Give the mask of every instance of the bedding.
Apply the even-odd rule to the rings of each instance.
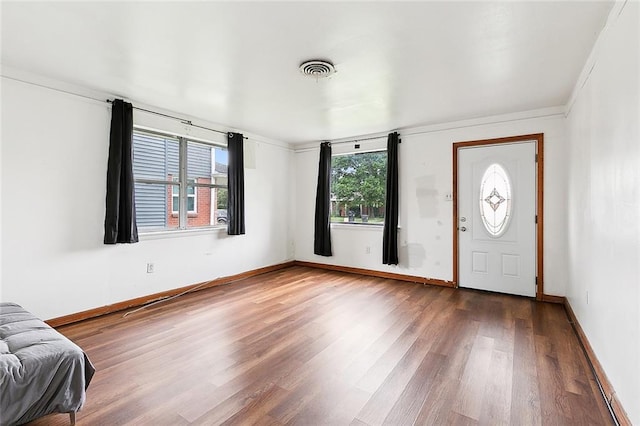
[[[95,369],[84,352],[75,344],[16,303],[0,303],[0,424],[5,425],[22,424],[53,412],[70,413],[72,424],[75,419],[75,414],[82,406],[85,400],[85,392],[93,376]]]

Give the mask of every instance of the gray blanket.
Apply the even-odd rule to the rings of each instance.
[[[11,303],[0,303],[0,425],[21,424],[53,412],[66,413],[78,411],[85,401],[85,391],[95,371],[93,366],[85,354],[79,347],[17,304]]]

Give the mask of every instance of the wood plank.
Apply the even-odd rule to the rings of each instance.
[[[100,307],[72,314],[54,318],[47,320],[46,323],[52,327],[58,327],[82,321],[88,319],[131,308],[142,306],[149,303],[180,294],[184,292],[198,291],[221,285],[225,285],[236,281],[292,266],[295,262],[292,261],[260,268],[225,277],[221,277],[214,280],[198,283],[153,294],[131,299]]]
[[[540,391],[538,383],[535,346],[531,321],[523,318],[517,318],[515,321],[515,340],[513,356],[512,389],[510,412],[510,424],[537,425],[542,425],[540,405]]]
[[[98,370],[88,390],[86,406],[77,414],[77,425],[114,424],[224,424],[228,425],[341,424],[365,425],[394,424],[613,424],[584,354],[561,305],[539,303],[530,299],[469,290],[427,286],[423,284],[296,266],[186,295],[123,318],[122,311],[58,328],[86,351]],[[35,421],[30,425],[68,425],[68,415],[51,415]]]
[[[402,393],[397,399],[391,410],[384,420],[384,424],[390,425],[411,424],[417,416],[434,382],[438,379],[440,370],[447,360],[445,356],[432,352],[428,352],[405,387]]]
[[[387,272],[367,269],[336,265],[318,263],[303,261],[295,261],[295,265],[350,273],[361,275],[384,278],[396,280],[440,286],[449,287],[455,287],[455,282],[426,277]]]
[[[631,422],[624,408],[618,401],[613,387],[608,378],[580,324],[567,298],[564,298],[564,305],[569,321],[575,332],[575,335],[579,342],[580,346],[587,358],[578,358],[588,363],[586,369],[590,370],[592,374],[586,373],[585,377],[588,378],[591,389],[593,394],[597,394],[604,393],[604,397],[609,401],[610,407],[619,425],[631,425]],[[571,349],[576,350],[576,348]]]

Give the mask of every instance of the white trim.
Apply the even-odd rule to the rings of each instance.
[[[2,64],[0,64],[0,74],[2,78],[50,90],[56,91],[64,95],[84,98],[89,102],[103,104],[105,109],[111,110],[111,106],[106,101],[110,98],[116,97],[116,96],[103,91],[93,89],[88,87],[84,87],[61,81],[30,72],[22,70]]]
[[[405,128],[399,130],[401,139],[410,136],[428,133],[433,133],[460,129],[464,128],[507,123],[543,118],[551,118],[564,117],[565,105],[557,106],[491,116],[475,118],[445,123],[430,125],[421,127]]]
[[[342,223],[338,222],[330,222],[331,229],[344,229],[353,230],[357,229],[362,230],[378,230],[383,231],[384,227],[384,222],[380,222],[379,224],[369,223],[358,223],[346,222]]]
[[[332,157],[339,157],[351,155],[356,155],[369,153],[382,152],[387,152],[386,143],[384,147],[371,147],[362,149],[360,148],[357,149],[353,148],[348,148],[348,151],[336,150],[341,152],[332,153]]]
[[[330,222],[331,228],[333,230],[352,230],[371,231],[373,230],[381,232],[384,230],[384,224],[380,222],[380,225],[368,224],[356,224],[348,222],[341,223],[339,222]],[[399,225],[397,228],[398,232],[403,228]]]
[[[5,78],[74,96],[80,96],[92,102],[104,103],[105,109],[111,109],[106,99],[121,98],[130,101],[139,107],[170,115],[179,115],[187,120],[209,127],[222,129],[220,131],[240,132],[258,144],[266,144],[296,153],[319,149],[320,141],[306,142],[292,144],[225,126],[186,114],[143,103],[127,97],[120,95],[60,81],[4,65],[0,65],[0,75]],[[389,129],[399,131],[402,137],[422,133],[429,133],[482,125],[488,125],[537,118],[560,116],[566,116],[574,100],[576,89],[569,103],[564,105],[499,115],[461,120],[421,126],[413,126],[397,129]],[[596,43],[595,51],[600,39],[619,15],[626,2],[615,2],[606,25]],[[186,138],[196,138],[197,129],[189,129],[175,120],[170,120],[174,123],[172,127],[179,126],[176,132],[185,134]],[[333,140],[333,142],[340,142],[373,137],[385,137],[387,133],[370,134],[346,137]],[[212,140],[220,140],[225,136],[217,133],[217,137],[211,136]],[[136,111],[137,116],[150,116],[142,111]],[[581,88],[583,76],[578,81]],[[151,124],[151,128],[157,128]],[[356,143],[366,143],[366,141]]]
[[[184,229],[169,229],[142,231],[139,232],[139,236],[141,241],[161,239],[167,238],[186,237],[196,235],[203,235],[222,232],[227,230],[226,224],[224,225],[214,225],[210,226]]]
[[[460,129],[464,128],[498,124],[544,118],[565,118],[566,106],[564,105],[551,107],[492,116],[482,117],[436,124],[431,125],[400,128],[394,130],[400,133],[400,139],[404,142],[411,136],[416,135],[441,132]],[[300,153],[319,150],[320,141],[300,144],[294,148],[294,153]],[[353,136],[332,141],[336,143],[340,142],[375,137],[379,137],[386,136],[386,134],[377,133],[373,134]],[[363,144],[369,141],[353,142]]]
[[[612,7],[605,23],[599,34],[576,82],[565,108],[564,112],[565,118],[569,115],[575,103],[583,88],[588,81],[593,71],[597,64],[600,48],[609,34],[629,0],[615,2]]]
[[[0,64],[0,77],[25,84],[59,92],[65,95],[84,98],[89,102],[96,104],[102,104],[109,113],[112,107],[107,103],[107,99],[120,98],[133,103],[137,107],[152,110],[159,113],[181,117],[195,124],[217,129],[222,132],[236,132],[241,133],[250,140],[289,151],[293,151],[291,144],[281,141],[227,126],[181,112],[170,110],[136,100],[123,95],[76,84],[65,82],[3,64]],[[224,135],[185,125],[173,119],[163,118],[161,128],[169,126],[179,132],[183,132],[187,138],[195,138],[201,132],[206,132],[206,139],[222,140],[226,145],[226,139]],[[136,109],[134,115],[141,117],[146,117],[152,115]],[[148,125],[157,121],[145,118],[144,122]],[[172,121],[173,125],[168,124]],[[157,127],[152,125],[149,127]],[[217,139],[214,135],[218,135]]]
[[[182,133],[164,130],[137,124],[134,124],[133,129],[141,133],[146,133],[155,136],[167,137],[172,138],[183,138],[189,141],[202,144],[213,147],[227,148],[226,142],[218,142],[207,139],[199,138],[199,137]]]

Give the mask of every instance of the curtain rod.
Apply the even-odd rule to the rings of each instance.
[[[389,136],[380,136],[376,137],[373,137],[358,139],[343,141],[336,142],[326,141],[331,143],[331,145],[347,144],[360,142],[365,141],[383,139],[385,139]]]
[[[63,93],[99,102],[113,103],[113,101],[109,99],[105,100],[67,90],[49,86],[44,84],[34,82],[14,77],[2,75],[3,78],[5,78],[23,83]],[[218,130],[194,124],[189,120],[145,109],[139,107],[133,106],[134,109],[169,118],[181,121],[184,124],[191,125],[189,126],[200,128],[222,134],[227,134],[228,132]],[[243,139],[249,139],[245,135]]]
[[[363,141],[376,140],[383,139],[387,139],[389,135],[384,135],[382,136],[372,137],[356,139],[336,142],[334,142],[327,140],[321,143],[328,142],[332,145],[336,145],[356,143]],[[294,153],[299,153],[303,152],[312,151],[318,149],[317,147],[307,147],[309,148],[294,149]],[[400,139],[398,142],[401,143]]]
[[[355,139],[343,141],[333,142],[329,140],[323,141],[324,142],[328,142],[332,145],[348,144],[353,143],[357,143],[359,142],[372,140],[387,139],[389,135],[382,135],[384,136],[380,136],[372,137]],[[401,143],[401,141],[398,142]]]
[[[383,139],[387,139],[389,135],[384,135],[382,136],[372,137],[356,139],[336,142],[326,141],[324,142],[330,142],[332,146],[333,145],[346,144],[351,143],[355,143],[365,141]],[[401,141],[398,142],[401,143]]]
[[[187,120],[182,118],[166,114],[150,110],[135,106],[132,105],[133,109],[169,118],[180,121],[182,123],[194,127],[199,128],[218,133],[227,135],[229,132],[222,131],[199,125],[193,124],[191,120]],[[114,100],[107,99],[106,102],[111,104]],[[243,135],[243,139],[247,139],[249,138]]]

